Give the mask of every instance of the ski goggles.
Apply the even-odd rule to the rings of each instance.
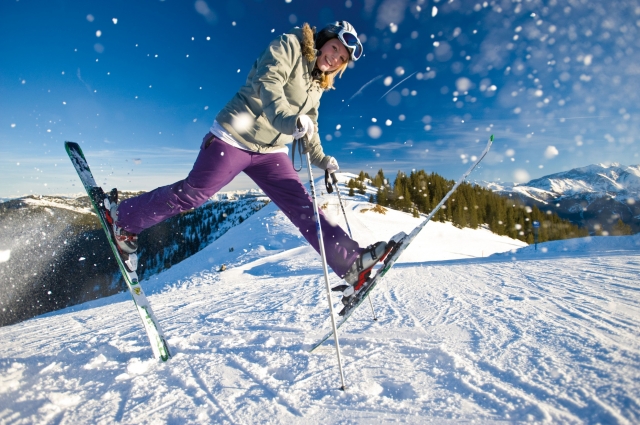
[[[338,37],[344,46],[349,50],[352,60],[357,61],[362,55],[363,51],[363,47],[358,37],[354,33],[346,31],[345,29],[341,29],[338,33]]]

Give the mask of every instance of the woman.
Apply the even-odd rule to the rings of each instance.
[[[350,60],[358,60],[362,54],[362,46],[352,25],[344,20],[323,28],[316,36],[307,24],[275,39],[255,62],[244,85],[218,114],[209,132],[204,138],[194,166],[186,179],[118,203],[116,199],[111,199],[110,214],[115,240],[124,257],[136,261],[137,233],[183,211],[200,206],[242,171],[247,174],[298,228],[307,241],[319,252],[319,246],[312,209],[312,202],[289,158],[287,145],[295,139],[306,139],[305,150],[309,152],[312,164],[333,173],[339,169],[337,159],[324,154],[317,131],[317,122],[319,102],[322,92],[333,88],[334,77],[342,75]],[[383,259],[387,252],[385,241],[363,249],[339,227],[328,222],[320,211],[321,228],[323,232],[327,262],[334,272],[348,283],[343,292],[345,300],[359,288],[376,262]]]

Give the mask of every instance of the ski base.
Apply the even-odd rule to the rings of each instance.
[[[164,361],[168,360],[171,356],[166,340],[155,316],[139,282],[137,274],[132,259],[123,259],[116,245],[102,206],[107,197],[102,188],[97,185],[82,151],[79,145],[73,142],[65,142],[65,148],[89,197],[90,201],[102,227],[106,234],[108,241],[130,293],[149,339],[153,353],[155,358]],[[125,264],[127,260],[129,265]]]

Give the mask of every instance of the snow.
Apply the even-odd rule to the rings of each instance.
[[[11,254],[11,250],[0,250],[0,263],[6,262],[9,261]]]
[[[306,350],[331,327],[319,258],[272,203],[192,257],[142,283],[175,356],[164,364],[152,360],[150,347],[128,294],[119,294],[0,329],[0,422],[13,424],[42,423],[324,423],[458,423],[462,422],[637,423],[640,419],[640,294],[637,276],[640,271],[640,237],[599,237],[539,244],[537,249],[486,230],[456,229],[447,223],[430,222],[371,296],[378,319],[374,321],[365,303],[341,329],[340,339],[347,383],[346,393],[341,391],[333,343],[329,341],[312,355]],[[345,196],[350,226],[361,245],[413,228],[420,220],[390,209],[384,216],[367,210],[371,205]],[[342,223],[335,194],[320,199],[331,219]],[[222,262],[229,268],[218,273]]]
[[[621,193],[626,195],[626,192],[633,193],[640,191],[640,167],[636,165],[634,166],[626,166],[613,163],[610,165],[600,164],[583,167],[564,172],[554,174],[529,182],[529,186],[549,191],[553,193],[557,196],[570,196],[577,193],[591,192],[599,194],[614,193]]]

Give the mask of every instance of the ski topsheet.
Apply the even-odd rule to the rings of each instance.
[[[391,251],[384,260],[382,267],[378,268],[374,276],[368,280],[364,287],[349,304],[345,308],[342,318],[337,324],[337,328],[341,327],[375,287],[380,280],[391,268],[400,256],[418,234],[435,215],[448,199],[465,180],[482,160],[490,150],[494,137],[491,135],[485,148],[479,157],[460,178],[454,185],[450,191],[444,196],[440,202],[412,232],[408,235],[401,233],[392,238],[392,243],[395,243]],[[312,352],[333,335],[333,329],[322,338],[308,352]]]
[[[97,185],[82,151],[79,145],[73,142],[65,142],[65,148],[81,180],[106,235],[123,277],[126,283],[142,321],[146,332],[149,338],[154,357],[165,362],[171,357],[164,335],[138,280],[137,274],[128,270],[123,262],[109,230],[103,210],[99,206],[104,200],[106,196],[101,187]]]

